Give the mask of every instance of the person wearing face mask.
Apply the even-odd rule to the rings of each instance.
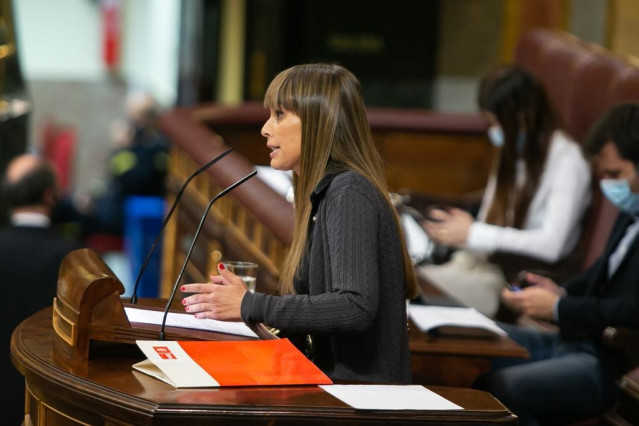
[[[462,209],[449,207],[430,210],[424,227],[429,236],[438,243],[457,249],[448,262],[440,265],[427,265],[420,267],[419,272],[426,280],[463,303],[493,317],[498,309],[500,291],[513,279],[523,259],[530,268],[530,259],[534,259],[536,269],[559,269],[560,262],[567,262],[580,237],[583,216],[591,201],[591,170],[578,144],[560,129],[558,121],[549,103],[543,86],[527,71],[515,64],[498,69],[481,80],[478,100],[479,106],[488,124],[488,136],[495,148],[495,158],[476,218]]]
[[[495,360],[491,371],[478,379],[475,386],[487,390],[517,414],[521,425],[536,425],[545,421],[570,421],[595,415],[609,408],[617,397],[615,382],[624,363],[619,352],[601,344],[603,330],[609,326],[639,328],[639,185],[639,103],[624,103],[613,108],[593,127],[586,141],[588,150],[596,162],[603,194],[621,210],[601,256],[589,269],[560,285],[544,276],[528,273],[526,279],[530,286],[518,291],[503,290],[502,298],[509,306],[533,318],[553,322],[557,327],[556,331],[541,330],[505,324],[500,324],[511,337],[529,350],[531,357],[525,360]]]

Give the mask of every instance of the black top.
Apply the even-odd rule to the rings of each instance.
[[[242,318],[248,322],[261,322],[286,332],[311,334],[313,341],[313,360],[330,378],[346,380],[405,383],[411,382],[408,346],[404,271],[399,232],[390,207],[376,188],[364,177],[352,171],[336,174],[329,173],[317,186],[312,197],[313,209],[306,256],[295,284],[297,295],[275,296],[247,292],[242,302]]]

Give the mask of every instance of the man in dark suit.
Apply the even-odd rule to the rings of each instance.
[[[504,290],[501,295],[504,303],[533,318],[554,323],[557,329],[550,331],[503,324],[504,328],[514,340],[527,347],[531,355],[530,359],[518,361],[495,360],[492,370],[478,379],[475,386],[489,391],[520,417],[520,425],[535,425],[547,422],[557,422],[595,415],[610,407],[616,398],[615,380],[619,377],[622,363],[619,354],[601,344],[602,331],[608,326],[639,327],[639,192],[639,103],[626,103],[612,108],[592,129],[586,142],[588,150],[597,164],[602,192],[620,211],[603,253],[593,266],[575,278],[559,285],[541,275],[526,273],[527,286],[522,289]]]
[[[34,313],[52,304],[52,300],[56,293],[58,270],[63,257],[77,246],[74,242],[64,239],[50,227],[51,222],[50,217],[57,198],[56,178],[51,165],[35,155],[25,154],[14,158],[7,167],[2,185],[3,190],[11,210],[11,226],[0,230],[0,275],[2,279],[0,299],[4,304],[2,309],[4,317],[2,338],[4,343],[5,361],[2,365],[2,380],[4,395],[0,400],[0,417],[5,425],[19,425],[23,421],[25,395],[24,378],[13,366],[10,359],[10,340],[13,329],[23,320]]]

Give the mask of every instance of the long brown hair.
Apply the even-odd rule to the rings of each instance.
[[[486,221],[496,225],[522,228],[525,221],[529,205],[537,189],[547,156],[552,133],[558,128],[557,117],[548,100],[544,87],[527,70],[515,65],[501,67],[481,80],[479,92],[479,105],[482,110],[494,113],[504,133],[504,144],[495,165],[497,182],[494,198],[488,212]],[[517,189],[516,180],[516,164],[518,159],[523,159],[526,171],[523,187]]]
[[[398,218],[390,202],[381,158],[374,144],[369,125],[359,82],[352,73],[339,65],[318,63],[295,66],[283,71],[274,78],[265,93],[264,106],[274,109],[282,108],[300,116],[302,126],[301,149],[299,175],[294,174],[295,219],[295,230],[292,243],[281,274],[280,285],[283,294],[294,292],[293,282],[304,255],[307,242],[307,232],[312,206],[310,200],[311,193],[324,175],[330,163],[341,164],[367,178],[379,190],[394,215],[399,237],[402,245],[407,297],[412,297],[418,294],[412,264],[408,254]]]

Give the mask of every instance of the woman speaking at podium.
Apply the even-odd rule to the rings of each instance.
[[[303,351],[332,379],[394,383],[408,383],[411,379],[407,332],[406,299],[415,296],[417,292],[412,265],[406,249],[397,216],[389,200],[381,158],[373,142],[359,82],[351,72],[339,65],[318,63],[294,66],[276,76],[267,90],[264,103],[271,113],[262,130],[262,135],[266,138],[273,169],[294,171],[295,230],[288,256],[284,263],[280,280],[281,296],[249,292],[239,277],[218,265],[219,276],[211,276],[211,283],[195,283],[182,286],[181,291],[194,294],[183,299],[185,310],[199,318],[264,323],[286,334],[307,335]]]

